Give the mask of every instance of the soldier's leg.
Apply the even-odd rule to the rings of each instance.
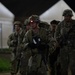
[[[15,75],[17,71],[17,66],[18,62],[19,61],[15,60],[15,54],[13,53],[11,53],[11,68],[10,66],[11,75]]]
[[[61,75],[68,75],[68,68],[69,64],[68,53],[66,49],[62,49],[60,52],[60,59],[61,71]]]
[[[19,61],[15,60],[11,62],[11,70],[10,68],[11,72],[11,75],[15,75],[17,72],[17,66],[18,62]]]
[[[47,75],[47,66],[42,58],[41,54],[38,54],[36,58],[38,70],[37,74],[40,75]],[[37,61],[37,59],[38,59],[38,60]]]
[[[61,75],[68,75],[68,62],[64,60],[60,61],[63,62],[59,64],[61,64]]]
[[[46,75],[46,69],[45,65],[41,59],[42,58],[40,54],[34,54],[36,55],[32,56],[32,65],[28,74],[29,75]]]
[[[50,54],[49,61],[49,62],[51,70],[51,75],[55,75],[55,64],[56,60],[55,62],[56,59],[54,58],[55,56],[53,53],[51,56]]]
[[[71,51],[73,52],[70,52],[70,67],[72,75],[75,75],[75,51]]]
[[[57,74],[54,75],[61,75],[61,70],[60,72],[61,67],[60,63],[57,62],[56,64],[56,68],[55,71],[56,69],[55,73]]]
[[[31,57],[30,57],[29,61],[30,59],[29,64],[29,68],[28,75],[31,74],[33,75],[38,73],[38,69],[40,68],[41,58],[39,57],[42,57],[38,54],[35,54]]]
[[[22,55],[21,62],[20,71],[21,75],[27,75],[28,67],[28,61],[31,55],[31,51],[29,50],[25,52],[24,51],[23,57]]]
[[[61,70],[60,72],[61,67],[60,62],[60,56],[59,54],[57,60],[55,64],[56,64],[55,67],[55,75],[61,75]]]

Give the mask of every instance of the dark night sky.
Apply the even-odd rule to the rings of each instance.
[[[17,17],[27,17],[33,14],[41,15],[39,14],[41,14],[53,5],[58,1],[60,0],[0,0],[0,2],[4,5]],[[75,10],[75,8],[73,2],[74,4],[74,0],[64,0],[73,10],[74,12]]]

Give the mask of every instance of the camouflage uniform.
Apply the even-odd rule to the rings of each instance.
[[[41,27],[46,29],[47,30],[48,30],[50,25],[46,22],[42,21],[40,21],[39,25],[40,29]]]
[[[23,28],[25,32],[26,33],[31,27],[29,23],[29,19],[25,19],[24,23]]]
[[[21,60],[20,73],[20,74],[24,73],[22,72],[25,71],[23,67],[25,67],[24,64],[25,64],[24,61],[25,61],[23,53],[24,48],[22,44],[23,43],[23,39],[21,45],[22,53]],[[25,36],[26,32],[31,28],[29,24],[29,20],[27,18],[24,22],[23,28],[24,36]],[[28,53],[27,55],[29,55]],[[24,37],[24,38],[25,38],[26,37]],[[27,65],[26,64],[26,66],[27,66]]]
[[[74,24],[74,28],[75,26],[75,20],[71,19],[70,19],[73,15],[71,10],[67,9],[66,11],[65,9],[63,13],[64,19],[61,23],[60,21],[60,25],[59,23],[56,33],[56,37],[59,42],[59,43],[61,47],[60,53],[60,57],[61,71],[61,75],[68,75],[68,68],[70,65],[70,69],[72,73],[72,75],[75,75],[75,71],[74,73],[75,69],[75,38],[74,40],[75,36],[75,29],[71,29],[74,31],[70,31],[70,30]],[[65,18],[66,16],[67,18],[70,17],[69,19],[71,20],[67,21]],[[63,40],[62,41],[62,42],[59,41]]]
[[[51,70],[51,75],[55,75],[55,71],[57,58],[59,53],[59,50],[57,50],[56,45],[56,41],[55,34],[57,26],[59,22],[55,20],[52,20],[50,23],[50,27],[48,31],[48,35],[50,39],[50,47],[49,51],[50,51],[49,59],[49,63]]]
[[[42,44],[47,44],[48,40],[47,37],[48,39],[47,35],[46,30],[41,28],[38,28],[39,32],[35,33],[34,34],[33,29],[31,29],[28,31],[27,32],[25,35],[25,37],[23,41],[24,50],[23,55],[23,59],[22,64],[24,65],[21,65],[23,70],[21,71],[23,71],[22,74],[22,75],[26,75],[28,71],[28,74],[31,74],[32,72],[32,75],[35,74],[33,75],[37,74],[42,73],[40,74],[46,75],[46,67],[45,62],[41,60],[42,58],[41,54],[39,53],[41,50],[39,52],[35,44],[33,44],[33,38],[34,36],[38,36],[39,38],[39,42],[41,38],[42,42]],[[31,22],[35,21],[35,22],[39,23],[37,18],[35,20],[31,20],[29,17],[30,21]],[[46,50],[42,49],[44,50],[42,51],[44,56],[46,59],[45,55],[46,56],[45,52],[46,54]],[[38,16],[36,14],[35,17],[33,16],[31,16],[35,18],[36,17]]]
[[[19,58],[20,60],[19,56],[21,53],[20,49],[19,48],[21,47],[19,47],[23,39],[24,35],[24,33],[20,27],[19,33],[16,31],[12,32],[9,36],[7,42],[8,45],[11,51],[11,75],[15,75],[18,71],[19,65],[20,64],[19,61],[20,63]],[[20,25],[20,23],[21,22],[17,21],[13,24],[16,25]]]

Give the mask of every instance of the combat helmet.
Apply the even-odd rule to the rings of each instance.
[[[24,24],[25,26],[29,24],[29,20],[27,19],[25,19]]]
[[[38,15],[31,15],[29,18],[29,22],[34,22],[39,23],[40,22],[39,17]]]
[[[50,25],[46,22],[44,21],[40,21],[39,27],[41,27],[47,29],[48,29]]]
[[[61,21],[53,20],[49,23],[52,24],[59,25],[57,24]]]
[[[72,10],[68,9],[66,9],[65,11],[64,9],[62,16],[73,16]]]
[[[25,19],[23,27],[25,29],[28,24],[29,26],[29,20],[27,19]]]
[[[15,25],[13,26],[18,25],[21,27],[22,27],[22,23],[19,21],[15,21],[13,24]]]

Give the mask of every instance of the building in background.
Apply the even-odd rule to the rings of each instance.
[[[59,0],[59,1],[46,11],[42,14],[40,15],[40,19],[43,21],[45,21],[49,23],[50,23],[50,21],[54,20],[54,19],[59,21],[63,20],[62,14],[65,9],[71,9],[73,12],[73,16],[74,14],[73,18],[75,19],[75,13],[68,5],[64,0]]]
[[[7,43],[7,39],[10,33],[11,34],[13,30],[13,24],[14,18],[14,14],[12,13],[0,2],[0,48],[8,48]]]

